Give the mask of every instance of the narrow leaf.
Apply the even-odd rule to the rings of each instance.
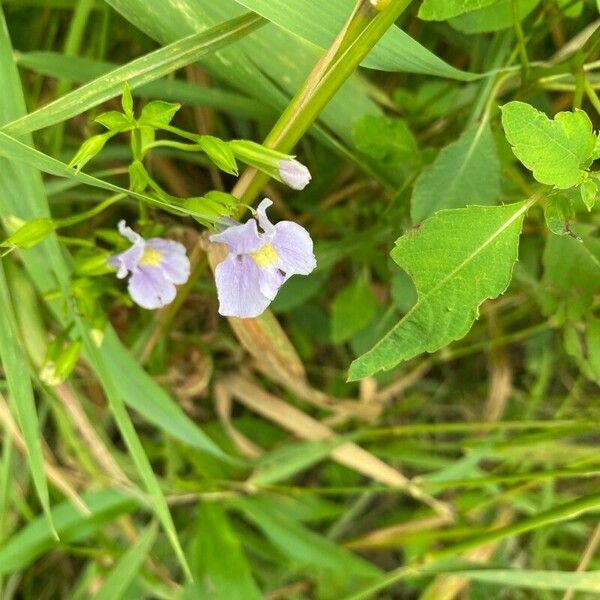
[[[157,537],[157,528],[155,524],[152,524],[141,534],[135,544],[130,547],[120,558],[116,563],[101,587],[94,596],[95,600],[118,600],[123,597],[129,585],[132,583],[147,557]]]
[[[2,127],[4,131],[13,135],[34,131],[68,119],[123,93],[123,87],[126,82],[133,89],[160,78],[169,73],[197,61],[205,55],[215,51],[249,33],[264,23],[263,19],[255,15],[247,14],[230,21],[217,25],[209,30],[193,34],[146,55],[112,71],[88,83],[47,105]]]

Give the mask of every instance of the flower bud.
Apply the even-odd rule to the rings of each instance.
[[[294,190],[302,190],[307,186],[311,179],[311,174],[307,167],[295,159],[283,160],[279,162],[279,176],[284,183]]]
[[[30,248],[41,242],[51,233],[56,229],[56,225],[52,219],[46,218],[36,219],[26,222],[24,222],[17,218],[12,217],[9,222],[5,222],[6,227],[16,226],[18,227],[15,232],[0,244],[1,247],[12,248]]]

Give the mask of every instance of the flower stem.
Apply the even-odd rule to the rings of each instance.
[[[411,2],[411,0],[394,0],[384,9],[379,12],[367,1],[363,0],[358,3],[346,24],[332,45],[315,67],[303,86],[292,100],[264,141],[264,145],[282,152],[290,152],[316,119],[323,109],[368,53]],[[268,176],[251,169],[244,172],[232,192],[243,204],[252,205],[268,180]]]

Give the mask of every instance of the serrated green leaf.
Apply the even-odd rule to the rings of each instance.
[[[494,4],[497,0],[424,0],[419,10],[418,16],[422,19],[432,21],[441,21]]]
[[[331,336],[334,343],[338,344],[348,340],[369,324],[377,310],[377,303],[370,286],[366,280],[361,278],[342,289],[335,297],[332,304],[332,323]]]
[[[396,162],[403,162],[414,161],[418,154],[416,141],[407,123],[402,119],[373,115],[367,115],[356,123],[353,129],[353,138],[356,146],[359,151],[379,161]]]
[[[537,181],[564,189],[580,184],[586,176],[586,170],[590,165],[596,141],[591,122],[586,113],[578,109],[574,112],[559,112],[552,121],[543,113],[526,103],[514,101],[502,106],[502,121],[506,136],[513,149],[514,154],[530,170]]]
[[[414,222],[419,222],[441,209],[463,207],[470,204],[489,205],[496,203],[500,194],[500,164],[490,128],[486,122],[467,130],[460,138],[443,149],[436,158],[432,165],[425,169],[416,180],[411,201],[411,215]]]
[[[424,352],[433,352],[466,334],[477,317],[479,305],[486,299],[498,297],[510,283],[513,265],[517,258],[518,242],[524,215],[531,201],[496,207],[473,207],[441,211],[425,221],[416,229],[399,238],[391,256],[409,274],[417,287],[418,301],[399,323],[379,342],[371,350],[354,361],[350,367],[349,380],[356,380],[393,367],[400,362]]]

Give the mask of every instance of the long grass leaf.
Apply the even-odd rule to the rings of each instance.
[[[220,24],[207,31],[193,34],[116,69],[90,82],[47,105],[3,127],[6,132],[15,135],[31,132],[66,120],[121,94],[125,83],[134,88],[144,85],[178,69],[197,61],[202,57],[221,48],[247,34],[265,22],[262,18],[253,14],[247,14]]]

